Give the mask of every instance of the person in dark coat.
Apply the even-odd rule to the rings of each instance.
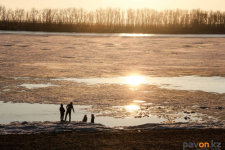
[[[82,121],[85,122],[87,122],[87,115],[84,115],[84,117]]]
[[[68,114],[69,114],[69,122],[71,122],[71,111],[72,109],[74,113],[75,112],[73,107],[73,103],[72,102],[66,106],[67,109],[65,119],[65,122]]]
[[[95,120],[94,114],[91,114],[91,123],[94,123],[94,118]]]
[[[65,110],[63,106],[63,105],[62,103],[60,109],[59,107],[60,113],[60,118],[61,122],[63,122],[64,114]]]

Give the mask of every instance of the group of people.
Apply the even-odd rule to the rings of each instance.
[[[94,123],[94,118],[95,120],[94,114],[91,114],[91,123]],[[82,122],[87,122],[87,115],[84,115],[84,118],[83,118]]]
[[[72,102],[66,106],[67,111],[66,109],[65,121],[64,119],[63,121],[64,117],[65,110],[62,103],[61,106],[59,110],[60,110],[60,116],[61,122],[66,121],[67,115],[69,115],[69,122],[71,122],[71,113],[72,109],[75,114],[75,112],[73,107],[73,103]],[[94,114],[91,114],[91,123],[94,123],[94,118],[95,120]],[[87,122],[87,115],[84,115],[84,117],[82,121],[85,122]]]

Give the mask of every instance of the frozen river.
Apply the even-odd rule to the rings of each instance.
[[[93,113],[96,115],[96,122],[109,126],[129,126],[150,123],[193,122],[198,121],[224,119],[225,97],[224,76],[225,69],[224,58],[225,54],[224,45],[224,34],[151,34],[128,34],[124,33],[112,34],[105,33],[101,34],[89,33],[71,33],[12,31],[0,31],[0,98],[1,124],[16,121],[59,121],[59,113],[58,108],[61,103],[65,105],[72,101],[77,112],[72,116],[74,121],[81,121],[85,113],[89,116]]]

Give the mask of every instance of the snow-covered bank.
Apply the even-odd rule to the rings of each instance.
[[[136,126],[114,127],[108,127],[101,124],[97,124],[85,123],[77,121],[72,121],[71,123],[51,122],[45,121],[47,122],[13,122],[9,124],[4,124],[0,125],[0,134],[35,134],[52,133],[73,132],[117,132],[121,131],[138,130],[153,130],[174,129],[225,129],[225,121],[221,121],[215,122],[211,121],[203,123],[199,123],[193,122],[189,123],[185,123],[163,124],[147,124]]]

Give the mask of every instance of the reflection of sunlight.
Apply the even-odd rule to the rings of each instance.
[[[138,76],[132,76],[130,77],[125,77],[127,81],[125,81],[129,84],[133,85],[137,85],[143,83],[144,83],[144,77]]]
[[[134,111],[140,109],[140,107],[136,105],[129,105],[125,107],[126,109],[126,110],[130,111]]]
[[[138,100],[134,100],[133,102],[142,103],[146,102],[144,101]]]

